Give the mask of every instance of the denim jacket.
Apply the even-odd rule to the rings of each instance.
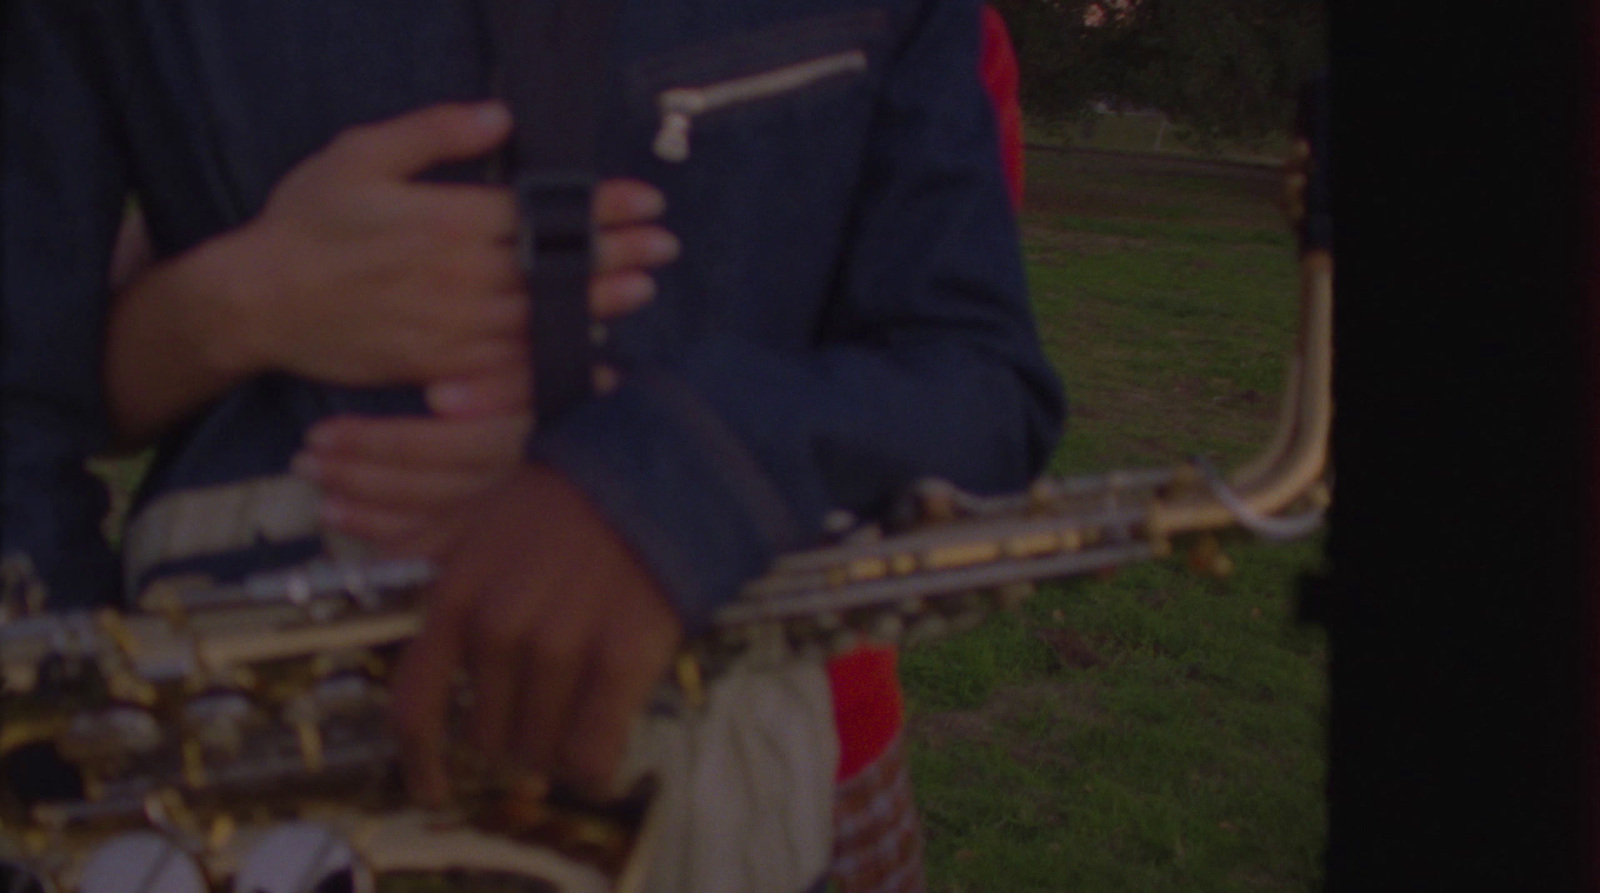
[[[1040,350],[1027,302],[1013,217],[1000,175],[992,115],[977,78],[978,4],[969,0],[629,0],[622,7],[603,115],[600,174],[644,178],[667,193],[666,224],[684,243],[682,259],[657,273],[658,299],[612,328],[610,349],[626,371],[624,386],[541,431],[531,449],[583,487],[663,583],[691,631],[779,552],[814,544],[831,509],[872,517],[915,479],[936,474],[979,492],[1018,488],[1042,466],[1064,416],[1059,386]],[[109,443],[101,376],[109,249],[129,195],[143,208],[159,255],[170,256],[252,218],[284,173],[343,129],[435,102],[484,96],[486,39],[472,3],[409,0],[10,0],[6,7],[0,298],[3,302],[3,552],[29,555],[61,608],[115,599],[118,574],[100,529],[107,498],[83,460]],[[421,412],[413,389],[351,390],[270,374],[239,386],[164,438],[137,505],[172,491],[285,472],[309,424],[335,412]],[[223,578],[307,558],[319,549],[316,537],[209,557],[190,568]],[[665,90],[743,82],[764,85],[690,116],[664,114]],[[812,77],[743,80],[796,65]]]

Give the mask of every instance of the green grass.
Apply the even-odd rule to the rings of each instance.
[[[1320,542],[1246,546],[1231,550],[1239,569],[1224,580],[1194,576],[1179,559],[1124,568],[1112,577],[1048,585],[1018,613],[958,638],[909,651],[902,664],[910,702],[912,764],[927,833],[930,882],[933,891],[1306,891],[1320,884],[1326,651],[1321,633],[1292,623],[1293,581],[1320,561]],[[1037,153],[1029,157],[1029,200],[1023,223],[1031,283],[1046,347],[1064,377],[1075,412],[1050,469],[1065,474],[1165,464],[1199,451],[1233,464],[1253,455],[1270,435],[1295,322],[1296,271],[1291,240],[1271,202],[1277,186],[1270,172],[1199,172],[1150,160]]]
[[[1161,116],[1145,114],[1089,113],[1075,120],[1028,119],[1025,126],[1025,137],[1029,142],[1125,152],[1158,153],[1256,160],[1282,158],[1287,146],[1287,137],[1275,136],[1253,141],[1222,141],[1207,145],[1182,127],[1162,123]]]
[[[108,484],[110,506],[103,527],[106,536],[113,546],[120,543],[123,527],[132,499],[152,457],[152,451],[146,450],[135,455],[93,458],[88,462],[90,469]]]

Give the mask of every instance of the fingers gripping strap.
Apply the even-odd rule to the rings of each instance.
[[[592,394],[593,370],[605,331],[591,319],[587,306],[587,287],[592,265],[593,235],[590,210],[594,185],[594,177],[582,172],[558,171],[521,174],[515,184],[521,220],[519,257],[531,303],[529,341],[532,357],[534,406],[542,425],[557,419]]]

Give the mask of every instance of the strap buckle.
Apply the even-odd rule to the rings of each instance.
[[[514,186],[521,222],[518,242],[519,260],[525,273],[531,273],[535,268],[549,264],[581,263],[588,267],[593,245],[591,207],[596,178],[586,172],[574,171],[523,173],[516,178]]]

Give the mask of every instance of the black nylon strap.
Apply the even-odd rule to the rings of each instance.
[[[593,254],[592,204],[600,112],[617,0],[481,0],[493,50],[493,92],[511,107],[515,124],[506,166],[521,216],[520,258],[531,302],[530,325],[535,413],[545,426],[592,395],[592,371],[599,358],[600,334],[587,309],[587,289]]]
[[[529,344],[532,356],[534,407],[541,426],[559,418],[593,394],[593,368],[600,358],[602,330],[588,312],[587,289],[592,267],[592,201],[594,178],[583,171],[526,172],[517,177],[514,188],[522,221],[519,249],[525,284],[532,299],[529,328]]]

